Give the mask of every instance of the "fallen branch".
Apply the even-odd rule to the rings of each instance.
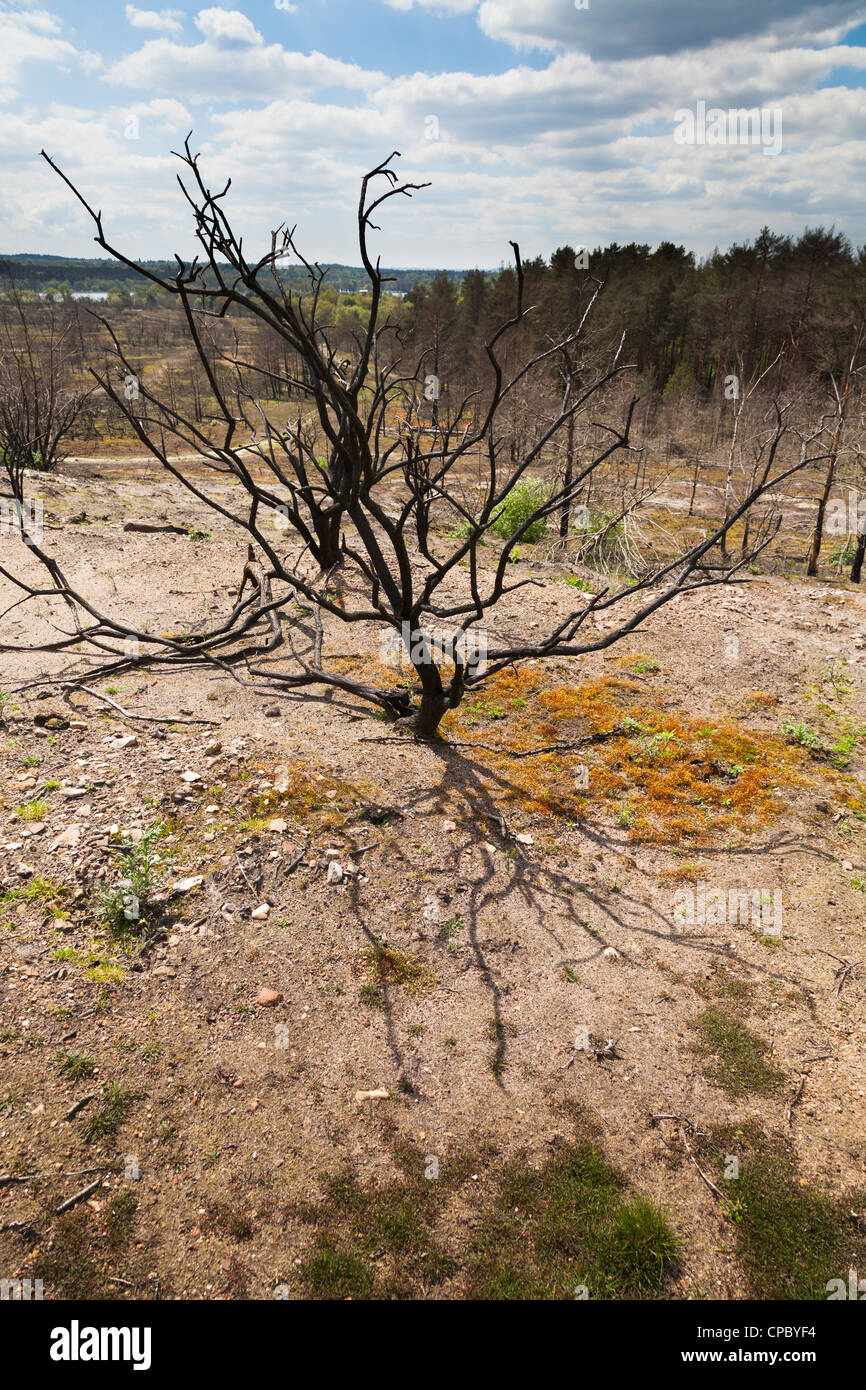
[[[102,1178],[98,1178],[62,1203],[55,1208],[55,1214],[59,1215],[70,1209],[78,1203],[86,1198],[100,1186]]]
[[[218,727],[218,721],[203,719],[166,716],[159,717],[136,714],[126,711],[109,697],[87,686],[79,685],[74,682],[64,682],[61,687],[66,692],[63,697],[65,703],[69,704],[74,709],[70,697],[71,691],[79,691],[102,701],[112,707],[126,719],[136,721],[164,724],[208,725],[214,727]]]
[[[98,1093],[90,1093],[74,1103],[65,1114],[64,1120],[68,1121],[75,1117],[89,1102],[95,1099]]]
[[[798,1103],[802,1095],[805,1086],[806,1076],[802,1075],[797,1089],[789,1103],[786,1109],[786,1119],[789,1126],[792,1122],[792,1114],[794,1106]]]

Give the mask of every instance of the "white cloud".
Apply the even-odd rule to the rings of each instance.
[[[57,180],[46,179],[34,154],[43,145],[57,155],[93,203],[104,207],[111,236],[133,256],[190,253],[189,209],[177,193],[169,151],[194,123],[203,174],[213,188],[233,178],[227,209],[250,245],[265,247],[270,228],[282,220],[298,223],[299,245],[321,260],[357,260],[354,232],[359,178],[393,149],[401,149],[400,177],[434,183],[411,202],[396,200],[384,209],[376,245],[386,264],[494,265],[509,257],[508,236],[516,237],[526,255],[547,254],[558,244],[683,239],[700,252],[752,235],[765,223],[796,234],[806,222],[834,222],[855,240],[866,240],[862,191],[866,169],[866,88],[841,85],[817,88],[843,69],[866,69],[866,47],[844,46],[838,37],[856,6],[833,1],[817,9],[792,0],[753,7],[774,31],[753,34],[738,0],[729,0],[733,39],[692,0],[697,18],[689,31],[686,4],[660,0],[658,6],[608,0],[596,22],[621,21],[620,49],[608,35],[593,46],[561,44],[540,69],[519,62],[500,72],[409,73],[392,79],[316,52],[298,53],[264,39],[243,11],[214,6],[198,11],[195,38],[152,37],[114,64],[106,78],[113,104],[106,112],[21,102],[14,120],[0,129],[0,146],[9,172],[0,191],[8,249],[68,250],[92,254],[89,230]],[[680,146],[673,140],[674,112],[700,99],[720,108],[778,106],[783,112],[783,152],[772,159],[753,148]],[[0,0],[0,79],[17,71],[9,53],[68,67],[86,62],[45,11],[16,15],[16,31]],[[594,12],[573,11],[572,0],[484,0],[482,19],[524,26],[509,32],[513,43],[536,43],[544,25],[580,23]],[[646,50],[645,11],[684,21],[663,52]],[[392,10],[420,6],[444,12],[444,0],[387,0]],[[700,22],[706,43],[688,50],[681,40]],[[141,137],[124,139],[125,125],[134,115]],[[797,36],[786,43],[778,38],[786,23]],[[452,13],[474,4],[448,0]],[[807,34],[828,25],[820,42]]]
[[[88,67],[96,66],[100,60],[93,55],[82,53],[71,43],[59,37],[60,24],[56,17],[44,11],[15,11],[1,10],[0,15],[0,102],[9,102],[16,96],[21,85],[21,69],[25,63],[38,62],[67,67],[79,62]]]
[[[104,78],[109,82],[171,95],[179,93],[188,101],[228,102],[237,101],[248,103],[252,95],[261,102],[284,95],[287,91],[308,92],[327,88],[370,89],[384,81],[383,74],[366,71],[357,65],[332,59],[317,51],[307,54],[291,51],[278,44],[266,44],[249,19],[239,11],[212,8],[198,12],[195,23],[203,35],[201,43],[185,44],[162,38],[149,41],[114,64]]]
[[[178,33],[182,31],[185,16],[184,12],[179,10],[165,9],[160,11],[140,9],[132,4],[127,4],[125,12],[127,21],[132,27],[172,33]]]
[[[216,43],[243,44],[262,44],[263,40],[250,19],[240,11],[211,8],[198,12],[195,21],[197,28],[209,39]]]
[[[846,32],[866,18],[864,0],[761,0],[727,0],[723,3],[697,3],[691,0],[590,0],[587,8],[579,9],[568,0],[483,0],[479,7],[479,25],[488,36],[524,49],[562,46],[604,57],[667,53],[702,47],[719,41],[773,33],[780,43],[836,43]]]
[[[441,14],[465,13],[475,10],[479,0],[383,0],[389,7],[396,10],[405,12],[410,10],[414,7],[432,9]]]

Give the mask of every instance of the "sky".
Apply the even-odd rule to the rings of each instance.
[[[396,149],[400,178],[432,186],[385,205],[372,246],[387,266],[494,267],[510,260],[509,240],[518,240],[523,257],[548,256],[557,246],[674,240],[702,255],[754,236],[763,225],[791,235],[813,225],[834,225],[860,247],[866,238],[866,3],[787,0],[310,0],[246,0],[245,4],[155,8],[115,0],[0,0],[0,251],[98,256],[88,217],[38,153],[43,146],[103,216],[108,238],[132,258],[188,257],[195,247],[190,212],[176,181],[178,150],[189,130],[206,180],[214,189],[233,179],[226,206],[250,253],[264,251],[277,224],[297,225],[297,241],[309,259],[358,264],[356,213],[360,178]],[[763,113],[760,143],[740,144],[728,112],[746,109]],[[703,109],[714,130],[701,142]]]

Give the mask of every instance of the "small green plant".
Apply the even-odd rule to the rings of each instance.
[[[583,592],[593,592],[593,585],[586,580],[577,576],[571,575],[566,578],[565,583],[572,587],[576,588]]]
[[[852,535],[845,542],[838,545],[831,550],[828,556],[828,562],[831,567],[840,571],[851,566],[855,558],[856,550],[856,540]]]
[[[366,983],[359,989],[359,996],[364,1003],[369,1007],[378,1008],[384,1008],[385,1002],[382,990],[376,985],[372,983]]]
[[[789,742],[811,750],[817,750],[820,746],[820,739],[817,733],[808,726],[802,720],[798,721],[787,720],[782,724],[782,732]]]
[[[13,712],[19,710],[19,706],[15,703],[14,698],[10,693],[0,691],[0,725],[4,722],[7,715]]]
[[[77,1080],[87,1078],[93,1075],[95,1068],[95,1062],[90,1056],[60,1050],[55,1056],[55,1063],[59,1071],[73,1080]]]
[[[34,800],[17,808],[14,814],[18,821],[30,821],[37,822],[43,820],[50,810],[50,806],[48,802],[43,800]]]
[[[545,504],[549,495],[548,491],[538,480],[522,479],[511,488],[497,512],[491,528],[494,534],[505,541],[511,538],[537,510]],[[547,528],[546,518],[542,517],[530,523],[520,536],[521,543],[532,543],[541,539]]]
[[[164,882],[164,868],[169,857],[160,855],[155,847],[167,832],[166,825],[158,824],[144,831],[140,842],[123,841],[119,847],[119,880],[115,885],[103,891],[101,904],[103,915],[110,930],[116,934],[146,934],[150,925],[147,914],[152,911],[151,896]]]
[[[113,1138],[124,1121],[131,1105],[139,1096],[135,1093],[126,1090],[119,1082],[109,1082],[103,1089],[99,1104],[86,1126],[84,1136],[87,1143]]]

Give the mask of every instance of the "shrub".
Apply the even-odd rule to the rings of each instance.
[[[491,529],[495,535],[506,540],[513,536],[533,513],[547,501],[549,495],[547,489],[539,481],[524,479],[517,482],[508,493],[497,513]],[[547,527],[546,518],[541,518],[530,524],[520,537],[521,542],[531,543],[537,541],[545,534]]]

